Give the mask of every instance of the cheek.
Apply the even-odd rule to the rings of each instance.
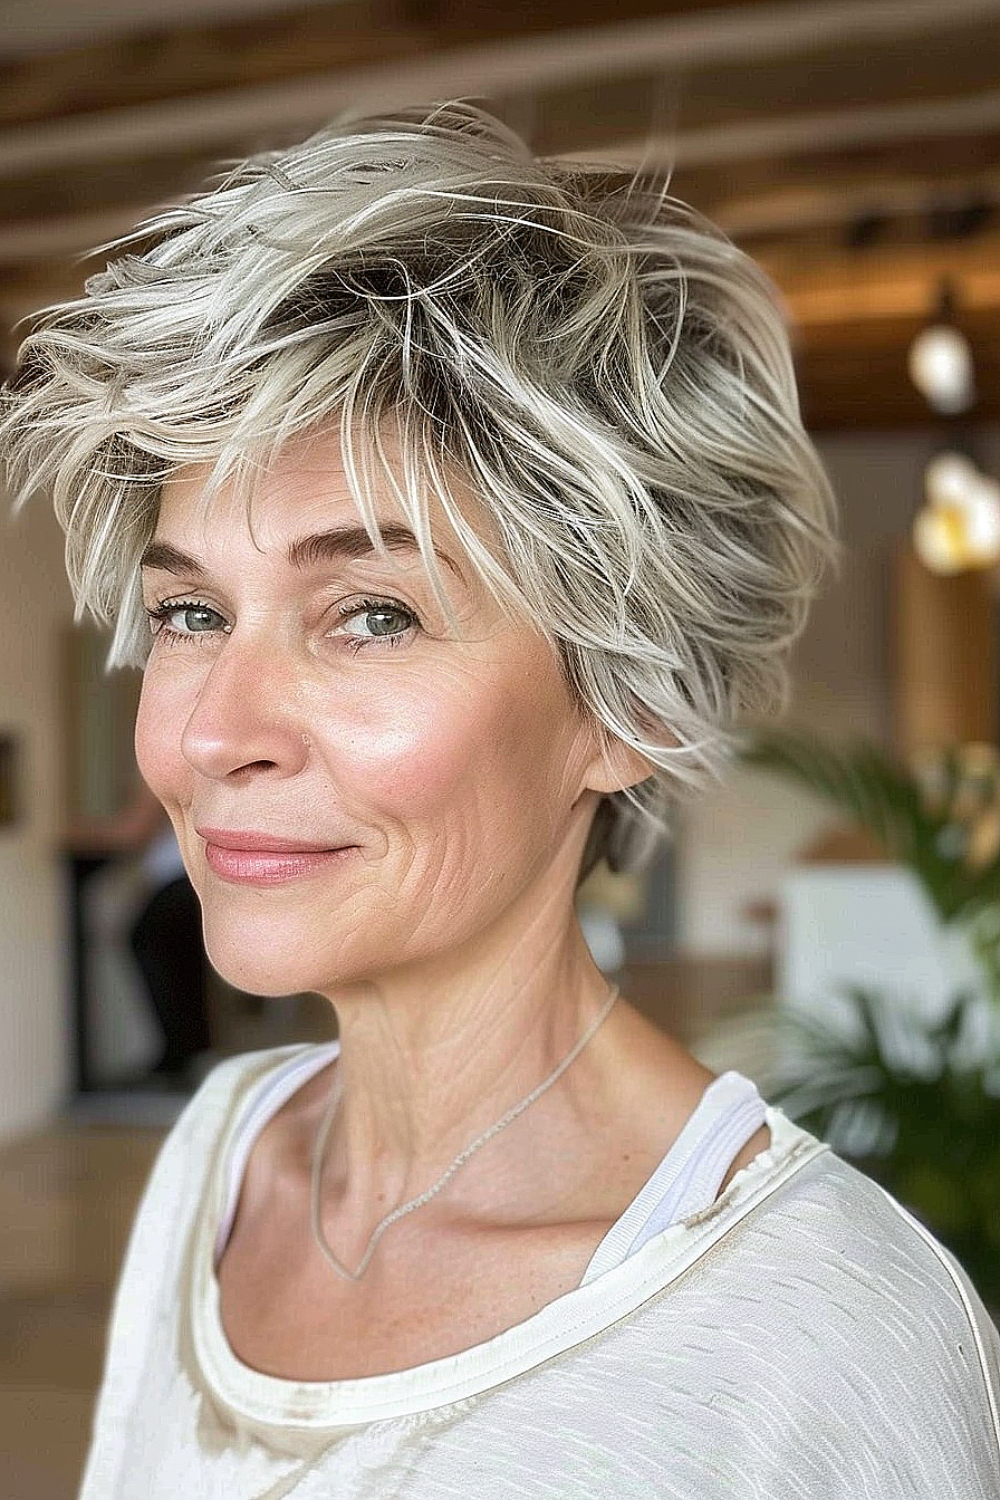
[[[528,673],[515,681],[490,681],[486,676],[474,679],[460,675],[430,696],[397,694],[376,721],[370,719],[368,734],[355,737],[351,759],[357,792],[400,821],[432,822],[439,828],[475,824],[477,828],[505,825],[543,819],[547,799],[557,795],[566,762],[566,707],[548,684],[536,684]]]
[[[365,714],[366,723],[337,748],[348,753],[337,755],[360,800],[374,802],[383,812],[404,820],[437,817],[454,803],[456,794],[482,755],[484,742],[480,722],[467,696],[454,698],[446,694],[436,694],[432,702],[422,695],[411,698],[400,694],[381,711]]]

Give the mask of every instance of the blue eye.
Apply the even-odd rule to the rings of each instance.
[[[147,608],[146,612],[150,619],[154,637],[164,636],[176,639],[186,639],[196,635],[213,633],[219,629],[228,630],[225,619],[215,610],[197,601],[182,601],[167,601],[158,606]],[[173,621],[179,617],[182,622],[180,629]]]
[[[397,646],[420,624],[413,611],[397,601],[386,599],[364,599],[338,608],[344,624],[330,635],[344,637],[352,653],[373,646]],[[174,600],[146,608],[155,640],[162,638],[165,644],[176,644],[202,637],[213,638],[220,632],[228,634],[232,628],[217,610],[197,600]]]
[[[340,607],[340,613],[345,622],[341,632],[351,640],[351,649],[356,650],[375,643],[383,643],[391,647],[397,645],[419,622],[412,610],[395,601],[365,599],[356,604]],[[356,631],[345,627],[360,622],[364,627],[364,631]]]

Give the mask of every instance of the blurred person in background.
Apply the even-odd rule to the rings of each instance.
[[[115,625],[115,657],[146,668],[135,737],[141,772],[169,813],[203,912],[208,955],[223,977],[253,993],[323,993],[337,1012],[339,1041],[242,1055],[214,1069],[165,1143],[139,1209],[117,1296],[83,1492],[85,1500],[586,1496],[794,1500],[996,1500],[1000,1340],[961,1266],[900,1206],[730,1071],[715,1076],[610,988],[588,951],[573,907],[576,889],[598,861],[633,872],[649,865],[670,805],[721,766],[738,715],[781,703],[787,655],[832,549],[832,496],[799,414],[786,334],[771,288],[749,260],[653,180],[542,159],[490,115],[459,104],[337,125],[288,150],[252,158],[216,187],[161,215],[80,299],[50,311],[24,345],[0,426],[15,485],[54,493],[78,599]]]
[[[128,941],[162,1037],[161,1052],[149,1070],[150,1078],[183,1084],[190,1081],[192,1064],[211,1048],[205,956],[201,933],[201,907],[185,868],[174,829],[160,799],[140,780],[129,804],[111,817],[72,819],[62,842],[71,852],[139,857],[146,883],[142,903],[129,925]]]

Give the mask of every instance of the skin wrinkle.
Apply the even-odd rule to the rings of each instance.
[[[599,733],[578,711],[553,650],[528,624],[504,617],[484,587],[448,585],[464,633],[460,642],[441,628],[420,559],[354,560],[332,584],[323,572],[307,585],[288,571],[286,542],[318,524],[346,524],[355,514],[335,441],[289,449],[255,497],[255,542],[251,542],[240,497],[222,491],[209,511],[198,511],[200,469],[165,486],[156,536],[200,558],[207,577],[191,596],[219,609],[232,629],[200,642],[155,645],[146,672],[135,740],[141,770],[169,810],[203,908],[208,955],[226,977],[258,993],[319,990],[336,1006],[341,1029],[345,1093],[327,1181],[343,1236],[361,1242],[388,1202],[422,1189],[468,1140],[551,1070],[601,1003],[607,985],[589,957],[573,913],[575,877],[591,816],[609,780]],[[195,822],[266,829],[290,837],[357,841],[361,857],[326,876],[267,890],[223,884],[208,870]],[[353,654],[321,636],[334,620],[325,603],[369,594],[396,597],[428,621],[428,634]],[[556,1105],[549,1100],[557,1154],[603,1088],[597,1042]],[[491,1190],[470,1170],[454,1189],[486,1201],[511,1176],[494,1150]],[[148,598],[183,599],[187,579],[149,574]],[[624,779],[649,769],[628,751]]]

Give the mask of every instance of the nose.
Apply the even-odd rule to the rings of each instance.
[[[221,780],[252,771],[281,778],[295,775],[305,765],[310,741],[295,706],[294,673],[278,653],[239,644],[231,637],[225,648],[215,658],[203,682],[182,734],[181,750],[190,765],[203,776]]]

